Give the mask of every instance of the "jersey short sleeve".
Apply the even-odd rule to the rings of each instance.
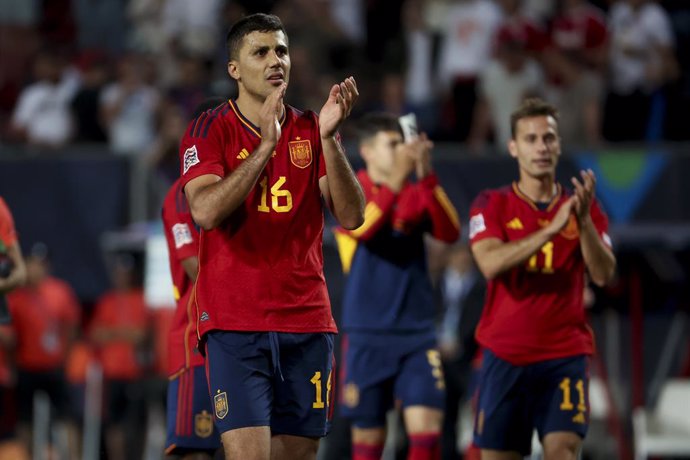
[[[605,244],[610,248],[612,247],[612,242],[610,237],[608,233],[609,221],[607,216],[596,199],[592,203],[590,213],[593,223],[600,237]]]
[[[204,112],[190,123],[180,146],[180,159],[182,186],[200,176],[212,174],[223,178],[226,174],[226,168],[223,160],[222,123],[217,113]]]
[[[506,239],[499,218],[500,208],[499,210],[500,203],[497,195],[489,191],[483,191],[477,197],[472,204],[470,209],[469,232],[469,237],[472,244],[487,238],[497,238],[503,241]]]

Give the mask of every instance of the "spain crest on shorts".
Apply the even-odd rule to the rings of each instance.
[[[223,419],[227,415],[228,411],[228,404],[226,391],[221,393],[219,389],[218,392],[214,397],[215,415],[217,419]]]
[[[213,423],[211,415],[208,411],[202,409],[202,412],[195,415],[195,433],[197,437],[204,438],[208,438],[213,432]]]
[[[298,137],[297,140],[289,142],[288,146],[290,157],[292,164],[302,169],[308,167],[312,162],[312,152],[310,140],[301,140]]]

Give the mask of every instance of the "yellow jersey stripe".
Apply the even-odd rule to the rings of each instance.
[[[436,186],[433,192],[435,197],[442,207],[457,230],[460,228],[460,222],[458,213],[445,192],[442,187]]]

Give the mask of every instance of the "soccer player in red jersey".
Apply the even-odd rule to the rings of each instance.
[[[595,176],[591,170],[581,172],[581,178],[571,178],[573,191],[568,191],[555,180],[555,171],[561,151],[556,110],[539,99],[529,99],[511,116],[512,138],[508,146],[519,167],[519,181],[500,189],[481,192],[471,207],[469,229],[472,251],[480,269],[488,281],[486,304],[475,335],[484,350],[473,442],[482,449],[482,460],[518,459],[530,453],[532,432],[536,427],[543,446],[545,459],[575,459],[588,426],[588,358],[594,351],[593,335],[586,322],[583,304],[583,293],[587,275],[597,285],[605,285],[613,276],[616,263],[607,232],[607,218],[594,198]]]
[[[352,76],[333,86],[318,116],[311,111],[303,112],[282,103],[291,72],[287,35],[278,17],[259,13],[245,17],[233,25],[228,34],[228,73],[238,83],[239,97],[191,121],[181,146],[182,181],[194,221],[202,228],[199,238],[199,267],[194,296],[197,331],[203,343],[214,414],[227,459],[315,458],[319,438],[327,434],[333,374],[333,335],[337,330],[332,316],[323,271],[322,238],[324,201],[342,226],[351,230],[363,224],[364,195],[337,139],[337,129],[350,112],[359,92]]]
[[[430,460],[440,458],[440,439],[445,399],[445,384],[436,339],[434,299],[424,240],[427,235],[446,244],[453,243],[459,236],[460,225],[457,213],[440,184],[431,164],[432,143],[424,134],[403,143],[403,134],[397,118],[387,113],[371,113],[360,119],[359,139],[360,153],[367,167],[357,173],[367,200],[364,225],[352,231],[338,231],[337,236],[342,261],[348,275],[343,302],[343,327],[347,334],[342,380],[344,384],[342,415],[352,420],[353,460],[377,460],[381,457],[386,436],[386,412],[400,402],[409,442],[408,460]],[[409,180],[414,171],[416,182]]]
[[[6,447],[5,441],[14,436],[16,420],[16,413],[15,394],[9,357],[9,349],[14,345],[14,335],[11,327],[6,324],[10,322],[9,310],[4,295],[25,282],[26,278],[26,268],[17,235],[12,214],[4,201],[0,196],[0,264],[4,265],[0,270],[0,449]]]
[[[193,220],[179,178],[170,188],[163,203],[162,216],[164,231],[168,246],[169,259],[174,289],[174,296],[177,304],[169,336],[169,361],[168,368],[169,380],[168,391],[166,455],[181,455],[183,459],[192,459],[209,458],[220,446],[219,434],[214,428],[212,418],[213,411],[208,395],[208,385],[205,372],[203,356],[198,352],[196,331],[192,311],[193,306],[190,300],[194,283],[198,272],[198,231]]]

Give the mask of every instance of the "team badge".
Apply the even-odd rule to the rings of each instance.
[[[352,408],[357,407],[359,403],[360,395],[359,389],[357,385],[353,383],[349,383],[345,385],[343,393],[343,401],[346,406]]]
[[[479,213],[471,217],[469,225],[469,238],[471,239],[478,234],[486,230],[486,227],[484,219],[483,214]]]
[[[193,241],[192,235],[189,226],[185,223],[178,223],[172,226],[172,231],[174,238],[176,250],[187,244],[191,244]]]
[[[204,410],[200,413],[195,415],[195,433],[198,437],[203,438],[207,438],[212,435],[213,429],[213,423],[212,418],[210,413]]]
[[[201,163],[198,157],[198,153],[195,144],[193,146],[187,149],[184,154],[183,159],[183,174],[186,174],[191,167],[195,165]]]
[[[288,146],[290,157],[292,164],[302,169],[308,167],[312,162],[312,153],[310,140],[299,140],[299,137],[298,140],[289,142]]]
[[[228,411],[228,404],[226,391],[221,393],[219,389],[217,394],[214,397],[215,416],[219,419],[223,419],[227,415]]]

